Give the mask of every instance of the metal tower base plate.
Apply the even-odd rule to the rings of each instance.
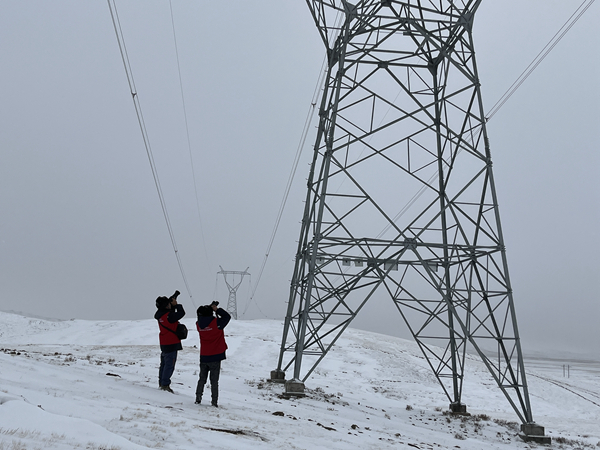
[[[547,436],[526,435],[521,433],[519,433],[519,437],[526,442],[535,442],[541,444],[551,444],[551,437]]]
[[[283,396],[287,398],[296,397],[306,397],[305,391],[305,387],[304,382],[296,379],[292,379],[285,382],[285,391]]]
[[[534,442],[544,444],[551,444],[551,437],[545,435],[545,431],[544,427],[535,423],[526,423],[521,425],[521,433],[518,435],[526,442]]]
[[[456,414],[467,414],[467,405],[460,403],[451,403],[449,406],[450,412]]]
[[[277,370],[272,370],[270,373],[270,377],[269,381],[271,382],[278,383],[285,383],[285,372],[279,369],[275,369]]]

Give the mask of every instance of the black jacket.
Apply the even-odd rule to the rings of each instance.
[[[228,312],[221,308],[218,308],[216,312],[217,320],[217,327],[220,329],[224,329],[230,321],[231,316]],[[204,328],[210,324],[215,317],[212,315],[210,316],[198,316],[198,325],[200,329]]]

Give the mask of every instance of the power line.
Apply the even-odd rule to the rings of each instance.
[[[534,59],[519,76],[516,80],[490,110],[486,118],[488,122],[532,73],[566,34],[579,19],[587,10],[595,0],[585,0],[569,18]]]
[[[279,227],[284,210],[286,205],[299,162],[315,112],[320,90],[326,73],[324,69],[326,63],[326,59],[324,59],[311,101],[305,120],[303,129],[289,176],[287,182],[275,222],[258,276],[257,280],[248,302],[244,310],[242,315],[244,315],[253,300],[265,267]],[[255,300],[255,305],[264,316],[267,317],[260,309]]]
[[[187,111],[182,80],[180,62],[175,27],[172,4],[171,0],[169,2],[170,8],[171,20],[176,56],[180,88],[185,124],[188,148],[193,179],[196,203],[200,227],[200,232],[204,251],[207,263],[210,265],[202,223],[202,219],[195,172],[189,130]]]
[[[120,22],[116,6],[115,0],[107,0],[121,55],[134,105],[144,144],[152,172],[159,199],[173,248],[183,280],[190,298],[192,302],[195,306],[184,269],[178,251],[165,200],[163,194],[147,131],[142,112],[141,106],[135,85],[133,74],[127,52]]]
[[[308,110],[300,140],[297,149],[295,158],[290,173],[274,226],[255,285],[250,298],[242,315],[244,316],[253,299],[256,306],[263,316],[267,317],[261,310],[254,298],[257,289],[269,256],[287,201],[293,180],[295,176],[301,153],[304,148],[310,125],[314,116],[316,105],[319,99],[319,94],[325,78],[326,73],[325,68],[328,61],[327,57],[325,56],[322,63],[318,79],[312,97],[310,106]],[[340,24],[344,16],[338,10],[335,21],[338,32],[336,35],[331,37],[330,46],[341,31]]]

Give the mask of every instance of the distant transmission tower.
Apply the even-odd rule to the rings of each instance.
[[[392,300],[446,394],[453,412],[466,412],[462,397],[466,350],[477,353],[519,417],[526,438],[545,440],[544,429],[533,421],[504,246],[472,36],[473,17],[482,0],[434,1],[359,0],[355,5],[344,0],[306,0],[327,50],[328,68],[319,113],[320,118],[308,181],[308,188],[277,369],[270,373],[272,381],[285,381],[285,372],[293,365],[293,379],[286,381],[286,394],[303,395],[306,380],[370,298],[385,296]]]
[[[228,288],[229,293],[227,306],[226,310],[230,313],[233,318],[237,320],[237,303],[236,296],[237,290],[241,284],[245,275],[251,275],[247,272],[248,268],[244,271],[226,271],[220,266],[219,266],[221,270],[216,274],[222,274],[226,285]],[[227,278],[228,274],[232,276],[232,282],[230,283]],[[235,282],[236,276],[240,276],[239,282],[236,284]]]

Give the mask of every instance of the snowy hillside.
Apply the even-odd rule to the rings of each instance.
[[[476,358],[469,360],[463,398],[472,416],[457,417],[444,414],[449,404],[415,345],[407,340],[350,329],[307,382],[308,397],[289,401],[281,398],[283,386],[265,382],[271,370],[275,368],[282,326],[277,320],[232,321],[227,328],[228,359],[222,363],[220,407],[193,404],[198,368],[197,334],[193,330],[193,318],[183,320],[191,331],[178,360],[172,384],[175,395],[157,389],[159,351],[156,321],[48,321],[0,312],[0,449],[132,449],[153,448],[176,449],[358,449],[499,449],[532,448],[538,445],[525,443],[516,436],[516,415]],[[571,364],[570,378],[563,377],[562,362],[532,361],[528,369],[534,416],[553,439],[552,448],[600,448],[600,364]]]

